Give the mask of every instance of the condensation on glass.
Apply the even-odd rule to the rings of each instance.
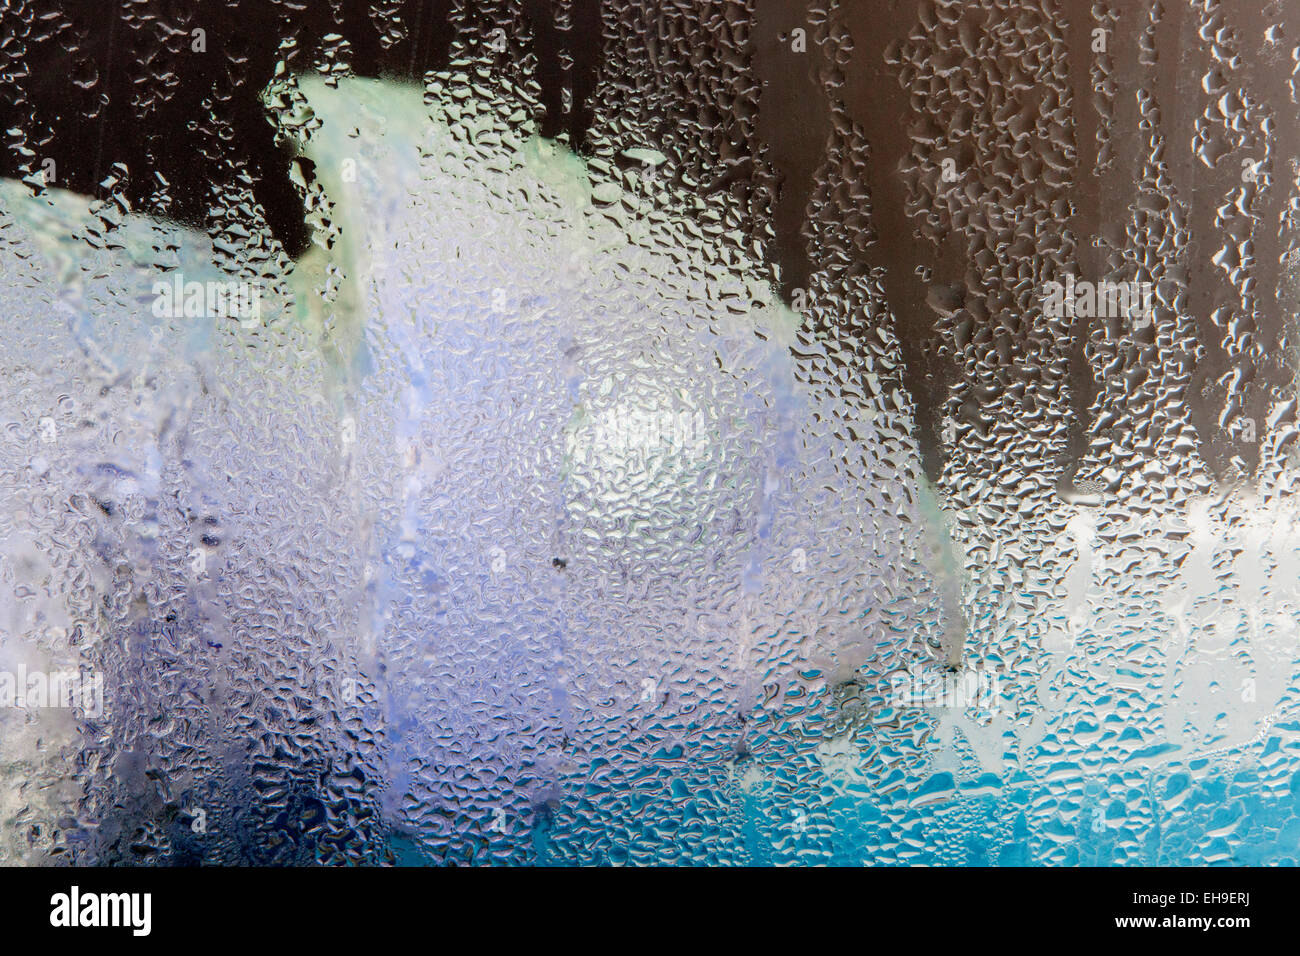
[[[1300,271],[1300,26],[1287,4],[1018,2],[598,2],[150,3],[11,2],[0,20],[0,863],[298,863],[1296,863],[1300,828],[1300,528],[1297,523],[1296,320]]]

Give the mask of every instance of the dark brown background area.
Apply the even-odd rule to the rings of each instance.
[[[385,4],[238,0],[234,2],[104,2],[85,0],[57,3],[18,1],[0,12],[0,127],[8,130],[0,174],[17,177],[38,168],[46,157],[56,161],[57,186],[95,196],[114,163],[123,163],[131,174],[124,193],[135,208],[147,208],[164,178],[171,201],[161,213],[204,229],[212,184],[247,174],[273,234],[295,258],[308,244],[302,201],[289,179],[289,154],[277,147],[260,94],[273,77],[277,61],[284,59],[290,70],[307,72],[328,54],[358,75],[420,82],[426,72],[446,67],[453,32],[451,0],[404,0]],[[589,100],[601,48],[598,0],[578,0],[565,30],[559,30],[547,0],[529,0],[525,5],[534,62],[520,66],[532,70],[543,90],[545,136],[565,135],[579,148],[590,119]],[[205,53],[192,50],[195,29],[205,30]],[[563,110],[562,90],[573,90],[573,109]],[[573,68],[561,66],[561,51],[571,52]]]

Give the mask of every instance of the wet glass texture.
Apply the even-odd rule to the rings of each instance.
[[[0,864],[1178,864],[1297,863],[1300,852],[1300,435],[1296,396],[1300,267],[1300,9],[1290,2],[1007,0],[690,0],[196,2],[3,0],[0,20]]]

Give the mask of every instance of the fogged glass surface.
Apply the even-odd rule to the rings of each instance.
[[[1300,528],[1297,524],[1296,320],[1300,271],[1300,12],[1291,4],[1028,2],[563,2],[66,3],[12,1],[0,13],[0,593],[0,863],[151,864],[1127,864],[1296,863],[1300,838]]]

